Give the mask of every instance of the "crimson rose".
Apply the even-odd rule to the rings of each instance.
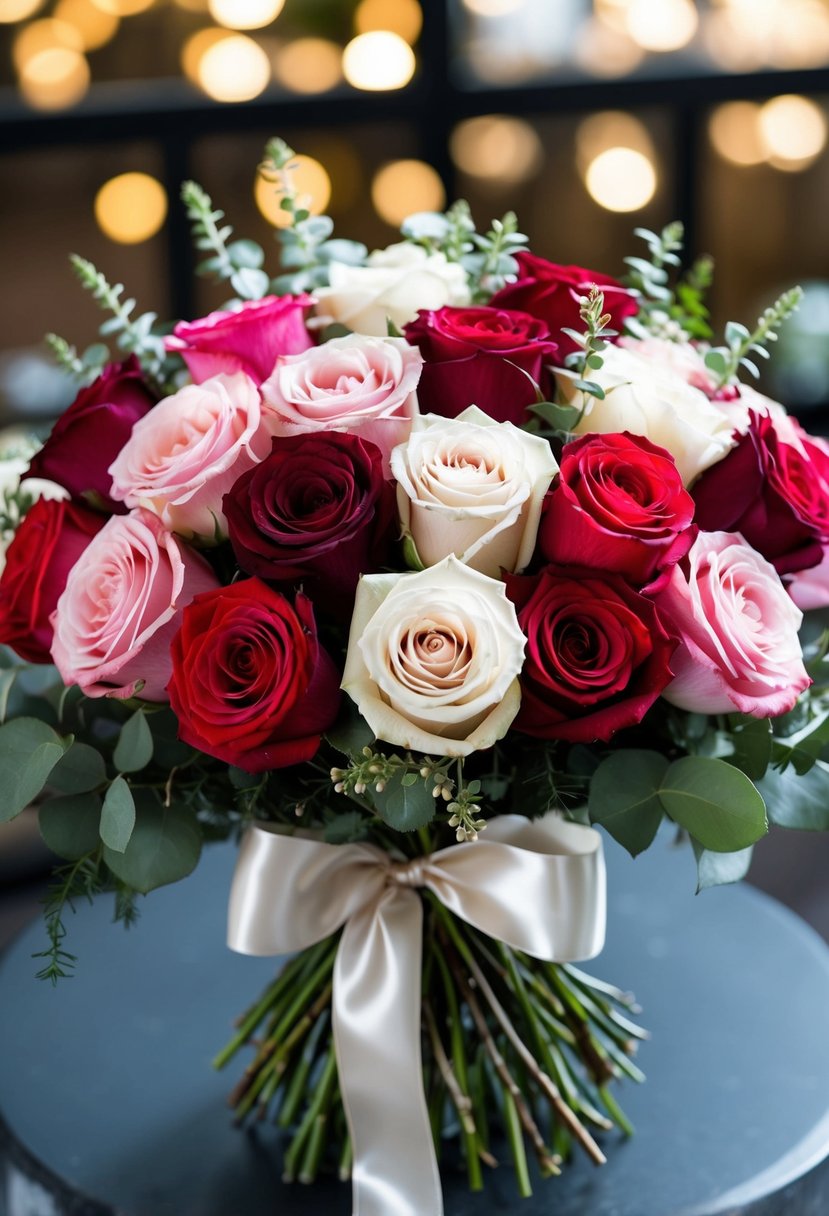
[[[560,473],[545,500],[537,546],[546,561],[563,565],[577,564],[606,572],[619,572],[631,583],[641,586],[686,554],[692,542],[693,499],[685,490],[671,453],[642,436],[625,433],[588,434],[565,445],[560,462]]]
[[[58,419],[44,445],[33,457],[26,475],[53,481],[62,486],[74,497],[89,496],[113,513],[125,513],[126,507],[111,498],[111,479],[108,469],[130,436],[135,423],[149,411],[157,399],[145,385],[137,359],[132,356],[123,363],[108,365],[97,379],[81,390],[73,403]]]
[[[447,417],[455,417],[470,405],[476,405],[496,421],[520,424],[526,420],[526,408],[537,400],[536,386],[544,380],[544,362],[551,362],[558,348],[546,325],[526,313],[491,307],[445,307],[435,311],[420,310],[416,319],[405,326],[406,340],[418,347],[425,360],[418,388],[418,401],[422,413],[431,412]]]
[[[32,663],[50,663],[53,632],[50,618],[64,589],[70,571],[89,543],[106,521],[104,516],[71,501],[39,499],[32,506],[20,524],[6,554],[6,563],[0,582],[0,642],[10,645],[21,658]]]
[[[181,627],[171,643],[173,674],[168,687],[170,703],[179,721],[179,738],[201,751],[250,772],[260,772],[304,762],[317,752],[323,732],[333,723],[339,709],[339,675],[329,655],[318,644],[312,606],[306,597],[298,593],[294,607],[286,598],[255,577],[197,595],[183,611]]]
[[[521,674],[522,702],[514,727],[534,737],[582,742],[606,741],[618,730],[638,723],[672,678],[669,660],[678,643],[667,634],[653,603],[615,574],[603,575],[578,567],[547,567],[535,576],[506,575],[507,594],[517,607],[519,625],[527,638],[526,660]]]
[[[244,301],[237,310],[220,310],[191,322],[181,322],[176,325],[172,335],[166,339],[166,349],[180,354],[186,363],[193,382],[198,384],[215,375],[244,371],[259,385],[270,376],[279,355],[302,353],[314,345],[304,322],[304,313],[315,301],[307,295],[277,297],[268,296],[258,300]]]
[[[747,542],[771,562],[781,576],[815,566],[823,557],[823,544],[829,542],[829,455],[822,447],[804,438],[801,449],[781,440],[771,416],[750,411],[748,432],[737,437],[737,442],[724,459],[707,470],[693,487],[697,522],[706,531],[740,532]]]
[[[396,521],[394,486],[384,480],[383,456],[376,445],[356,435],[340,432],[321,432],[274,438],[271,454],[240,477],[222,501],[230,538],[238,564],[247,573],[274,582],[307,580],[316,600],[335,608],[353,597],[360,574],[375,570],[384,563]]]
[[[559,345],[559,363],[563,365],[564,357],[580,348],[562,331],[566,326],[580,332],[584,329],[580,316],[578,299],[587,295],[592,285],[598,286],[604,294],[605,310],[611,317],[611,328],[621,331],[625,318],[638,312],[636,300],[621,284],[611,277],[578,266],[555,264],[523,250],[516,255],[519,266],[518,281],[507,285],[494,295],[490,302],[493,307],[522,310],[544,322]]]

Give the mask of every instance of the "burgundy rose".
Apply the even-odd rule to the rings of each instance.
[[[528,252],[516,254],[519,265],[518,279],[495,294],[490,302],[493,307],[522,310],[544,322],[559,347],[558,363],[562,366],[565,356],[579,349],[562,330],[566,327],[581,332],[584,328],[579,312],[579,298],[586,296],[594,283],[604,292],[605,310],[611,317],[611,328],[621,332],[624,319],[637,313],[637,301],[621,284],[609,276],[577,266],[555,264]]]
[[[314,345],[304,322],[304,314],[314,301],[307,295],[270,297],[245,302],[235,311],[217,311],[191,322],[180,322],[175,327],[172,335],[166,339],[166,348],[181,355],[188,367],[193,381],[198,384],[217,374],[244,371],[259,385],[270,376],[279,355],[301,353]]]
[[[678,643],[666,633],[654,604],[616,575],[603,575],[578,567],[547,567],[535,576],[506,575],[507,594],[516,606],[519,624],[527,639],[526,658],[521,676],[522,702],[514,727],[534,737],[582,742],[606,741],[618,730],[638,723],[672,678],[669,660]]]
[[[588,434],[565,445],[560,462],[560,473],[546,497],[538,541],[539,549],[546,561],[563,565],[578,565],[623,575],[630,583],[640,586],[651,581],[659,570],[667,569],[686,554],[692,542],[693,499],[685,490],[672,455],[644,437],[626,433]]]
[[[829,452],[805,438],[798,447],[782,440],[771,416],[750,411],[748,432],[737,437],[737,442],[724,459],[707,470],[693,488],[697,521],[704,530],[737,532],[774,565],[781,577],[816,565],[823,559],[823,545],[829,541]]]
[[[171,705],[179,720],[179,737],[195,748],[249,772],[261,772],[300,763],[313,757],[320,744],[322,734],[338,716],[340,677],[329,655],[318,644],[311,602],[299,593],[294,606],[282,595],[254,577],[197,596],[183,612],[181,628],[172,641],[173,674],[168,687]]]
[[[5,568],[0,579],[0,642],[9,645],[24,660],[34,663],[50,663],[53,630],[50,618],[64,589],[71,568],[106,521],[102,515],[71,501],[40,499],[34,503],[21,523],[7,551]]]
[[[420,310],[417,319],[404,326],[407,340],[418,347],[425,360],[418,389],[418,401],[422,413],[430,412],[454,418],[470,405],[476,405],[496,421],[509,421],[519,425],[526,420],[526,408],[537,400],[537,388],[545,380],[544,363],[552,362],[558,348],[545,324],[526,313],[491,307],[445,307],[435,311]]]
[[[134,424],[148,412],[157,400],[143,381],[140,366],[136,358],[132,356],[122,364],[109,364],[94,382],[81,390],[75,400],[56,422],[46,443],[33,457],[26,475],[53,481],[67,489],[73,497],[91,496],[96,505],[105,505],[110,512],[123,513],[127,508],[111,499],[111,478],[107,470],[130,437]]]

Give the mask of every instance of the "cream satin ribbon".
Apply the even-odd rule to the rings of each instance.
[[[441,1188],[423,1088],[420,1043],[423,902],[415,888],[428,887],[450,911],[490,936],[537,957],[560,962],[591,958],[603,949],[606,915],[604,863],[599,833],[550,814],[535,822],[513,815],[492,819],[477,843],[454,846],[411,861],[398,861],[372,844],[330,845],[316,839],[282,834],[262,824],[251,827],[243,841],[231,889],[228,944],[235,951],[256,956],[300,951],[344,927],[335,963],[332,1005],[335,1045],[341,1092],[353,1143],[353,1216],[443,1216]]]

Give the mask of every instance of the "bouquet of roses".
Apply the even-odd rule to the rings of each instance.
[[[800,611],[829,604],[829,448],[744,382],[800,295],[790,291],[749,330],[732,322],[714,346],[704,300],[712,269],[704,258],[681,274],[679,225],[643,236],[649,256],[629,258],[627,283],[531,255],[511,213],[479,234],[465,205],[409,218],[399,243],[379,252],[333,237],[330,219],[312,215],[292,184],[293,151],[274,139],[261,169],[282,197],[281,274],[271,279],[258,244],[238,239],[194,182],[182,189],[203,265],[235,295],[219,312],[169,327],[144,314],[87,261],[73,259],[80,278],[110,315],[102,326],[126,358],[116,363],[100,342],[81,354],[52,334],[53,351],[83,386],[16,486],[4,489],[2,530],[9,541],[0,587],[1,820],[38,799],[41,834],[64,860],[47,903],[44,976],[55,980],[75,963],[64,945],[65,911],[80,896],[113,889],[118,919],[133,920],[138,895],[188,875],[204,842],[245,831],[230,903],[230,945],[249,953],[292,954],[216,1062],[255,1041],[255,1054],[231,1098],[239,1118],[272,1115],[289,1131],[284,1175],[310,1181],[329,1159],[354,1178],[356,1211],[440,1212],[436,1154],[455,1135],[473,1189],[502,1143],[509,1146],[521,1193],[529,1194],[528,1147],[546,1174],[557,1173],[573,1139],[601,1162],[594,1131],[629,1126],[607,1084],[622,1075],[639,1079],[629,996],[571,966],[602,949],[605,882],[597,823],[635,854],[649,846],[666,818],[694,845],[701,887],[742,877],[767,822],[829,828],[825,644]],[[33,501],[33,477],[51,489]]]

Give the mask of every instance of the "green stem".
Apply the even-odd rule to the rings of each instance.
[[[522,1198],[528,1198],[532,1196],[532,1189],[529,1175],[528,1164],[521,1123],[515,1101],[509,1089],[504,1086],[503,1093],[503,1107],[505,1128],[515,1168],[519,1192]]]
[[[330,1103],[331,1095],[336,1079],[336,1062],[332,1042],[328,1048],[322,1073],[316,1084],[308,1107],[298,1130],[285,1153],[283,1168],[283,1179],[287,1182],[293,1181],[297,1174],[298,1165],[319,1114]]]

